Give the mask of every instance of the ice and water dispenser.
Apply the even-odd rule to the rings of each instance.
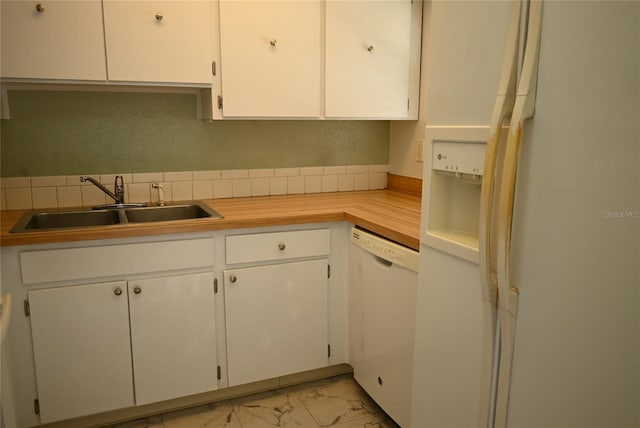
[[[473,127],[461,126],[453,127],[427,126],[425,137],[425,152],[427,156],[423,178],[426,191],[424,205],[426,222],[422,236],[423,243],[476,263],[478,262],[478,245],[480,200],[485,149],[488,136],[488,127]]]

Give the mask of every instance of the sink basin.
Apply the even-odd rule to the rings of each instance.
[[[196,202],[187,204],[149,207],[140,208],[124,209],[126,217],[129,223],[168,221],[183,220],[203,218],[223,218],[220,214],[206,205],[201,203]]]
[[[203,203],[196,201],[188,203],[162,206],[111,209],[68,211],[29,211],[23,215],[10,232],[15,233],[58,229],[103,226],[131,223],[158,222],[207,218],[219,219],[224,218],[219,213]]]
[[[115,210],[94,210],[90,211],[50,212],[30,212],[24,215],[10,232],[20,232],[41,230],[80,227],[102,226],[120,224],[122,221],[119,211]]]

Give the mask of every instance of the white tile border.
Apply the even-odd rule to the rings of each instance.
[[[122,175],[124,179],[126,200],[133,202],[158,202],[158,191],[151,187],[152,183],[161,183],[164,187],[165,201],[182,200],[186,198],[207,199],[330,192],[343,192],[382,189],[386,188],[388,165],[370,165],[324,166],[190,171],[140,173],[94,174],[107,188],[112,188],[116,175]],[[63,175],[61,176],[9,177],[0,179],[0,210],[38,208],[38,209],[88,206],[111,201],[106,195],[103,202],[101,192],[95,188],[87,188],[91,183],[81,183],[79,179],[80,175]]]

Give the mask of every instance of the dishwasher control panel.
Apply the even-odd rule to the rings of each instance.
[[[356,228],[352,228],[351,239],[352,243],[387,261],[418,273],[419,259],[419,253],[416,251],[368,232]]]

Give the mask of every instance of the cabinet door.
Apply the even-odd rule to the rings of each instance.
[[[104,0],[104,18],[109,80],[116,81],[159,82],[173,82],[212,85],[212,61],[213,27],[212,12],[213,2],[200,0],[160,1],[140,1]]]
[[[245,1],[221,0],[220,5],[221,71],[224,116],[247,117],[316,117],[320,116],[321,70],[321,3],[317,1]]]
[[[408,104],[410,85],[411,43],[411,20],[412,6],[409,0],[367,1],[334,0],[326,2],[326,100],[325,113],[327,117],[380,118],[406,118],[409,110]]]
[[[13,78],[67,79],[80,80],[106,80],[106,71],[101,0],[69,1],[49,1],[45,2],[2,0],[1,5],[1,77]]]
[[[128,285],[129,291],[131,335],[136,401],[138,405],[209,391],[217,389],[217,369],[213,273],[204,273],[130,281]]]
[[[31,311],[31,323],[41,423],[44,423],[126,407],[134,405],[126,282],[113,282],[100,284],[65,287],[30,291],[28,295]]]
[[[323,259],[225,271],[225,302],[229,382],[231,386],[327,366],[328,362],[327,348],[328,344],[328,316],[327,295],[328,291],[327,260]]]

